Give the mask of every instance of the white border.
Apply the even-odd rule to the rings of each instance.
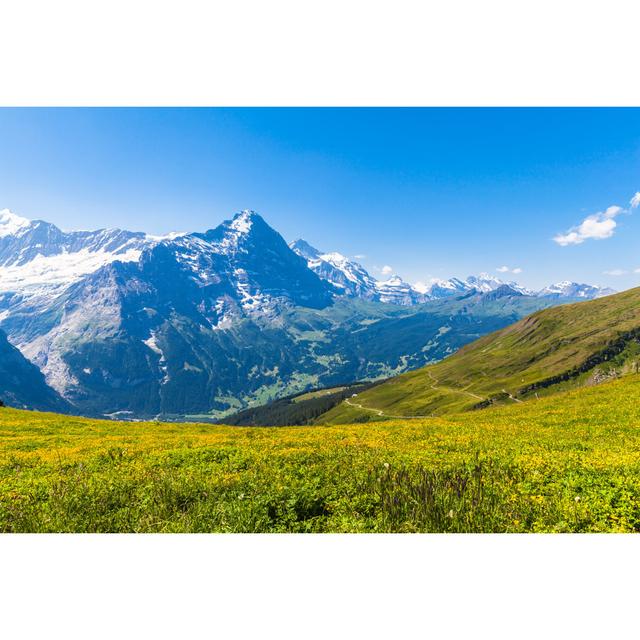
[[[22,0],[0,6],[0,105],[639,105],[638,61],[638,2],[540,0],[417,2],[298,1],[170,2],[139,0],[100,2]],[[427,636],[489,638],[617,637],[636,627],[636,583],[639,570],[638,536],[0,536],[0,628],[9,638],[158,638],[193,637],[362,638]]]
[[[402,638],[414,637],[479,638],[619,638],[637,625],[637,590],[633,587],[640,568],[638,536],[526,535],[381,535],[145,536],[58,536],[4,536],[0,541],[3,565],[0,583],[1,625],[7,638],[268,638]]]
[[[4,2],[0,11],[0,104],[9,105],[399,105],[639,105],[640,92],[637,69],[640,7],[633,1],[505,0],[394,1],[328,0],[315,2],[296,0],[237,0],[233,2],[124,0],[97,1],[76,0]]]

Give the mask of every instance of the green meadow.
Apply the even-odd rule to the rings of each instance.
[[[519,403],[433,418],[278,428],[253,428],[198,424],[112,422],[1,408],[0,413],[0,532],[631,532],[640,530],[640,377],[632,374],[615,381]]]

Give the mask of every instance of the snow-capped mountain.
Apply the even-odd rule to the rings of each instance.
[[[479,293],[492,292],[505,285],[518,294],[526,296],[540,296],[555,295],[546,290],[536,292],[513,281],[505,281],[486,273],[482,273],[477,276],[470,275],[464,281],[454,277],[447,280],[434,279],[427,285],[421,283],[409,284],[396,275],[385,281],[378,281],[359,264],[336,252],[322,253],[304,240],[300,239],[288,245],[297,253],[307,261],[307,265],[321,278],[334,286],[342,294],[392,304],[407,305],[420,304],[430,300],[437,300],[457,295],[465,295],[475,290]],[[587,285],[575,285],[575,291],[581,294],[577,297],[596,297],[601,289]],[[568,288],[565,293],[557,297],[575,297]]]
[[[535,292],[520,285],[513,281],[504,281],[498,278],[482,272],[479,276],[469,276],[465,282],[469,289],[473,288],[480,292],[486,293],[487,292],[493,291],[504,285],[508,285],[512,289],[523,295],[535,295]]]
[[[250,392],[281,373],[290,375],[300,357],[293,349],[283,350],[284,336],[277,337],[288,308],[320,309],[330,304],[336,291],[307,268],[305,261],[289,249],[284,239],[255,212],[244,211],[212,230],[163,239],[140,238],[145,244],[136,260],[109,259],[92,272],[70,277],[49,296],[41,287],[37,296],[20,289],[16,279],[2,286],[5,292],[0,298],[0,321],[15,345],[45,373],[48,383],[71,402],[92,412],[109,413],[128,410],[147,415],[162,411],[181,413],[187,408],[206,412],[216,405],[215,398]]]
[[[493,277],[486,273],[482,273],[478,276],[467,276],[466,283],[469,288],[475,288],[477,291],[485,293],[496,289],[501,285],[505,283],[497,277]]]
[[[561,281],[544,288],[536,294],[541,297],[564,298],[579,298],[592,299],[610,295],[617,292],[614,289],[597,286],[577,283],[569,281]]]
[[[420,304],[430,300],[437,300],[458,295],[465,295],[475,290],[480,293],[489,293],[506,286],[518,294],[526,296],[548,297],[556,299],[591,299],[616,292],[612,289],[566,281],[551,285],[539,291],[532,290],[514,281],[506,281],[486,273],[469,276],[464,280],[454,277],[446,280],[434,279],[427,285],[421,283],[409,284],[396,275],[385,281],[378,281],[361,265],[337,252],[323,253],[304,240],[299,239],[289,244],[290,248],[307,261],[307,266],[317,274],[320,278],[334,286],[340,294],[393,304],[406,305]]]
[[[381,378],[440,359],[478,336],[497,329],[530,312],[562,301],[555,294],[537,298],[488,276],[433,282],[422,290],[395,276],[380,283],[360,265],[338,253],[323,253],[301,240],[290,245],[255,212],[243,211],[209,231],[156,237],[117,229],[109,230],[64,232],[48,222],[27,220],[6,210],[0,213],[0,325],[13,345],[45,374],[47,384],[74,408],[82,413],[124,416],[178,415],[228,412],[254,402],[348,380]],[[353,298],[366,300],[355,305]]]
[[[377,299],[376,280],[358,263],[337,252],[323,253],[318,250],[302,239],[298,239],[290,244],[290,248],[307,261],[307,266],[321,278],[334,286],[341,294],[370,299]]]
[[[292,303],[317,308],[325,305],[330,301],[332,290],[306,266],[305,261],[289,248],[282,236],[269,226],[260,215],[253,211],[244,210],[215,228],[204,233],[188,234],[177,240],[163,242],[168,247],[187,247],[186,252],[179,251],[178,260],[192,271],[194,279],[204,286],[214,283],[227,285],[233,292],[233,297],[246,309],[255,310],[275,299],[286,299]]]
[[[157,241],[141,233],[125,231],[118,229],[104,229],[96,231],[85,231],[63,232],[55,225],[39,220],[30,221],[6,210],[0,211],[0,292],[18,291],[35,293],[71,284],[86,275],[115,260],[123,262],[138,261],[143,249]]]
[[[394,275],[385,281],[379,281],[369,274],[363,266],[337,252],[323,253],[316,249],[304,240],[300,239],[289,244],[290,248],[307,261],[307,266],[321,278],[335,287],[340,294],[386,303],[406,306],[424,302],[430,298],[414,286],[401,279],[398,275]]]
[[[380,282],[376,282],[376,286],[379,302],[403,305],[410,305],[419,304],[427,301],[428,297],[421,293],[411,285],[403,280],[397,275],[394,275],[386,281]]]
[[[454,295],[467,293],[470,289],[467,283],[456,278],[452,278],[448,280],[433,279],[430,285],[424,285],[417,290],[432,299],[439,299]]]
[[[485,273],[475,276],[469,276],[464,280],[453,278],[446,280],[433,280],[431,285],[422,287],[418,290],[430,299],[440,299],[450,296],[468,293],[473,290],[483,293],[493,292],[505,286],[517,293],[525,296],[540,297],[550,297],[560,299],[576,299],[580,298],[591,299],[615,293],[614,289],[566,281],[551,285],[538,291],[525,287],[513,281],[505,281]]]

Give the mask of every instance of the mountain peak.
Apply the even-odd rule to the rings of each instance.
[[[231,220],[226,220],[216,227],[203,233],[193,233],[189,236],[201,238],[213,244],[217,250],[223,252],[245,248],[250,244],[255,241],[258,236],[268,237],[280,236],[258,213],[252,210],[246,209],[236,213]]]
[[[0,210],[0,237],[4,237],[10,235],[15,235],[25,228],[30,226],[31,221],[18,215],[8,209]]]
[[[308,260],[318,260],[323,253],[311,245],[306,241],[302,239],[297,239],[289,244],[289,247],[295,252],[303,257]]]
[[[394,273],[388,280],[381,282],[376,282],[375,286],[378,292],[380,301],[385,302],[404,305],[409,305],[424,302],[425,298],[423,294]]]
[[[235,214],[229,225],[232,229],[241,233],[248,233],[251,229],[254,223],[258,221],[264,222],[261,216],[253,210],[245,209]]]

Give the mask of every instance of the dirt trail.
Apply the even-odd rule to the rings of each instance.
[[[505,389],[503,387],[502,392],[507,394],[510,399],[518,403],[523,403],[523,401],[515,397],[509,392]]]
[[[427,374],[433,382],[430,388],[434,389],[440,389],[451,392],[456,393],[464,394],[472,397],[479,400],[485,400],[485,398],[474,393],[470,392],[465,389],[457,389],[449,387],[438,386],[439,380],[432,375],[430,371],[426,371]]]
[[[423,419],[428,418],[434,416],[424,415],[409,415],[411,416],[403,415],[397,415],[387,414],[380,410],[366,407],[361,404],[352,402],[346,398],[345,403],[353,407],[359,408],[359,409],[376,413],[378,416],[396,419]]]
[[[345,403],[350,406],[375,413],[380,417],[384,417],[398,419],[419,419],[431,417],[435,417],[432,415],[394,415],[385,413],[381,410],[364,406],[361,404],[345,398]],[[470,392],[465,389],[456,389],[448,387],[444,387],[438,386],[439,380],[434,377],[430,371],[426,371],[427,374],[433,383],[430,388],[435,390],[439,389],[450,392],[462,394],[472,397],[478,400],[485,400],[485,398],[474,393]],[[517,398],[512,398],[516,401],[520,402]]]

